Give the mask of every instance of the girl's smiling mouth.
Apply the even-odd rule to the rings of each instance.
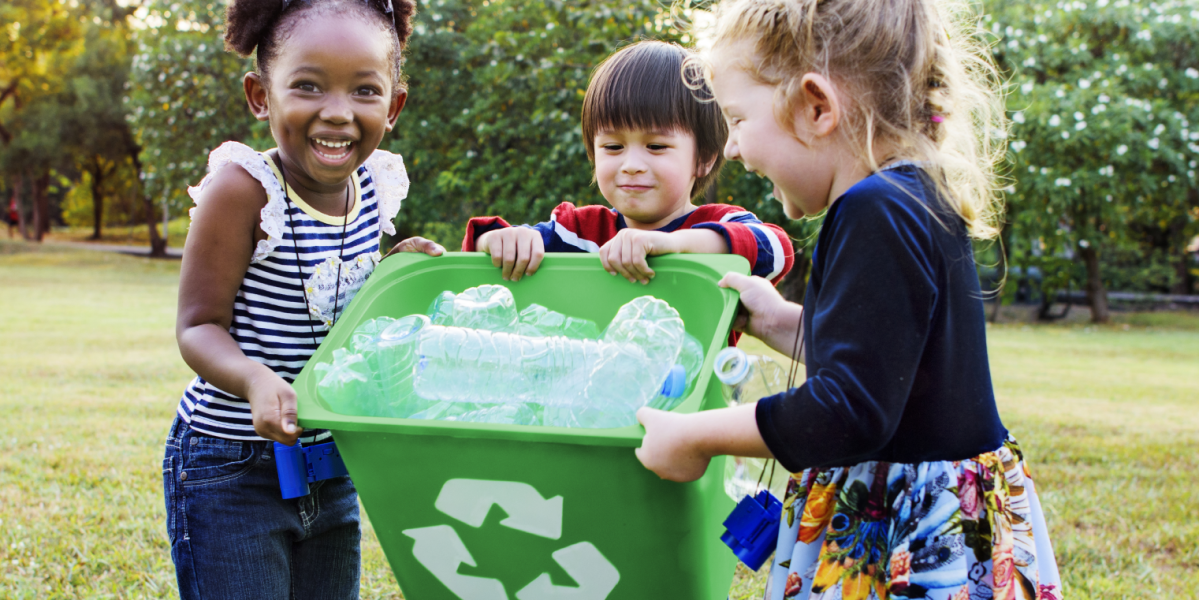
[[[315,153],[326,162],[337,164],[344,162],[353,154],[354,142],[350,140],[340,140],[324,138],[310,138],[310,145]]]

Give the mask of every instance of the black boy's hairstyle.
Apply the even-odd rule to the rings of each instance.
[[[385,13],[389,0],[264,0],[231,0],[226,10],[226,24],[224,39],[226,48],[244,57],[255,53],[256,70],[264,82],[268,80],[270,67],[277,54],[279,45],[284,42],[301,19],[332,14],[352,14],[363,18],[366,24],[390,35],[391,40],[388,61],[392,68],[390,73],[393,90],[402,85],[403,50],[412,31],[411,19],[415,12],[414,0],[390,0],[393,12]]]
[[[698,75],[685,70],[684,65],[691,52],[678,45],[657,41],[641,41],[623,48],[604,60],[593,72],[585,97],[582,114],[582,132],[589,160],[595,161],[594,139],[599,132],[612,129],[679,130],[692,134],[696,142],[696,167],[713,162],[713,167],[705,177],[697,178],[691,191],[691,198],[699,196],[716,181],[724,162],[723,149],[729,132],[716,102],[702,102],[697,96],[711,97],[711,93]]]

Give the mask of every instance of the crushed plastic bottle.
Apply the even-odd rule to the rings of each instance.
[[[660,393],[648,406],[661,410],[669,411],[675,408],[686,398],[699,374],[704,362],[704,350],[702,345],[695,337],[685,333],[677,363],[682,367],[686,377],[683,392],[674,397],[668,394]]]
[[[756,402],[762,398],[780,393],[787,389],[787,370],[768,356],[750,355],[735,347],[728,347],[719,352],[714,359],[714,373],[722,384],[727,404],[731,407]],[[765,486],[777,497],[783,497],[788,475],[784,469],[778,467],[773,479],[769,480],[770,474],[764,475],[771,460],[759,458],[730,456],[726,462],[724,482],[726,494],[736,502],[747,496],[753,496]]]
[[[318,364],[319,391],[332,410],[343,414],[530,425],[551,425],[577,427],[616,427],[635,424],[635,410],[648,404],[669,409],[677,405],[698,374],[703,361],[703,347],[685,332],[679,314],[665,302],[646,295],[624,305],[601,336],[594,322],[561,314],[534,303],[518,314],[510,291],[502,286],[491,285],[468,289],[459,294],[444,291],[433,300],[426,316],[380,317],[363,323],[351,336],[351,349],[336,349],[333,362]]]
[[[518,315],[514,299],[509,289],[499,285],[482,285],[465,290],[459,294],[454,294],[448,291],[441,293],[431,304],[428,313],[431,323],[437,325],[489,330],[495,332],[508,332],[515,331],[518,321]]]
[[[422,334],[418,350],[420,357],[413,386],[419,395],[430,400],[478,403],[532,403],[547,407],[544,420],[550,426],[607,427],[633,424],[633,413],[659,393],[679,354],[684,335],[683,324],[677,312],[666,303],[648,296],[635,299],[621,308],[601,340],[573,339],[561,336],[541,338],[476,329],[430,326]]]
[[[362,355],[340,348],[333,351],[333,361],[329,363],[319,363],[314,367],[318,377],[318,393],[332,411],[340,414],[366,416],[371,415],[373,407],[366,407],[362,401],[369,389],[371,377],[368,366]]]
[[[433,325],[448,326],[453,325],[453,319],[454,301],[457,295],[447,290],[437,295],[431,303],[426,314]]]
[[[519,313],[518,318],[517,333],[528,336],[537,337],[563,336],[574,339],[600,339],[600,330],[595,323],[589,320],[565,315],[535,303],[530,305]]]
[[[422,315],[409,315],[393,322],[380,334],[374,358],[379,367],[376,376],[378,403],[386,416],[403,418],[432,406],[432,402],[419,397],[414,390],[413,381],[414,367],[418,361],[417,348],[421,333],[429,324],[429,319]]]

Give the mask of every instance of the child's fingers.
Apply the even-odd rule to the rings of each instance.
[[[647,260],[648,255],[646,246],[639,243],[634,248],[634,253],[632,265],[634,270],[638,271],[639,278],[643,284],[648,283],[650,279],[654,277],[655,273],[649,266]]]
[[[628,235],[620,237],[619,255],[619,259],[615,265],[622,276],[632,283],[637,282],[639,278],[633,269],[631,268],[633,263],[632,236]]]
[[[417,247],[414,251],[418,251],[431,256],[441,256],[445,251],[444,247],[434,241],[423,238],[417,238],[418,242]]]
[[[297,401],[295,393],[293,389],[288,386],[280,395],[280,423],[282,432],[286,435],[293,437],[298,436],[302,429],[298,424],[297,405]]]
[[[603,245],[600,250],[599,253],[603,269],[611,275],[616,276],[617,272],[615,268],[612,264],[613,260],[611,256],[614,246],[612,240]]]
[[[504,243],[503,236],[496,235],[493,239],[489,240],[489,249],[491,254],[493,266],[498,268],[502,266],[503,262],[503,253]]]
[[[512,273],[516,260],[518,251],[517,240],[506,236],[502,252],[502,279],[507,280],[511,279]]]
[[[526,269],[526,274],[530,275],[535,274],[544,258],[544,246],[540,233],[532,238],[531,243],[532,250],[529,263]]]
[[[751,277],[741,274],[733,272],[729,272],[718,281],[718,287],[731,288],[739,292],[744,292],[753,281]]]
[[[531,259],[533,250],[532,245],[532,240],[528,239],[519,239],[517,242],[517,249],[516,256],[511,275],[511,281],[519,281],[526,272],[529,263]]]

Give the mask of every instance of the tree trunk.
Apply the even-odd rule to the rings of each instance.
[[[1098,251],[1094,246],[1080,248],[1080,256],[1084,259],[1087,275],[1087,279],[1085,291],[1092,314],[1092,323],[1109,323],[1109,308],[1106,290],[1101,279]]]
[[[1190,295],[1192,291],[1190,267],[1190,252],[1184,247],[1183,251],[1178,253],[1176,264],[1176,280],[1172,288],[1171,293],[1181,295]]]
[[[28,230],[28,226],[23,208],[23,203],[21,200],[21,192],[23,185],[23,177],[18,174],[13,178],[12,201],[17,205],[18,225],[18,229],[23,239],[28,240],[32,239]]]
[[[140,160],[138,156],[139,149],[135,147],[132,152],[132,159],[135,170],[137,193],[141,195],[144,205],[144,211],[148,230],[150,246],[150,257],[163,258],[167,257],[166,250],[167,240],[159,235],[157,228],[157,220],[155,216],[155,209],[153,201],[145,194]]]
[[[100,240],[102,236],[102,229],[104,209],[104,198],[102,194],[103,174],[103,169],[99,167],[91,172],[92,176],[92,181],[91,186],[93,205],[93,215],[94,219],[93,228],[93,233],[90,239],[96,240]]]
[[[50,181],[50,177],[48,171],[33,181],[34,216],[34,239],[40,243],[43,239],[44,235],[50,231],[51,219],[48,194],[48,189]]]

